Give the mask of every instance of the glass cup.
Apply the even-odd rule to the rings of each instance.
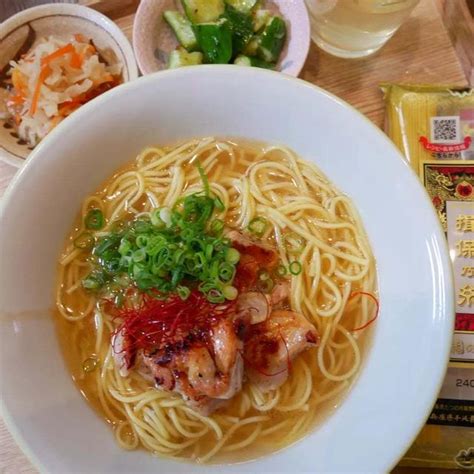
[[[322,49],[333,55],[346,58],[355,58],[367,56],[375,52],[383,46],[388,39],[392,36],[418,3],[420,0],[306,0],[307,7],[311,22],[311,32],[313,41]]]

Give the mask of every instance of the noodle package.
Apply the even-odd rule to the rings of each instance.
[[[454,274],[456,312],[455,329],[448,371],[438,399],[425,426],[403,459],[402,464],[420,467],[431,467],[469,469],[474,469],[474,89],[459,89],[446,87],[384,84],[382,88],[385,95],[386,109],[386,132],[405,156],[422,182],[435,208],[447,238]]]

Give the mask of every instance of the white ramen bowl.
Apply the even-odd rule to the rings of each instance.
[[[360,376],[342,405],[309,436],[284,450],[245,465],[248,472],[384,472],[391,468],[407,449],[428,416],[439,389],[447,363],[453,320],[452,279],[444,236],[428,198],[411,169],[385,135],[359,113],[335,97],[307,83],[273,72],[229,66],[206,66],[161,72],[121,86],[88,103],[62,123],[35,149],[5,195],[0,224],[0,367],[3,415],[16,440],[30,458],[43,472],[115,473],[238,473],[244,469],[243,465],[207,466],[186,464],[154,457],[144,451],[128,452],[119,448],[109,427],[89,407],[71,381],[60,353],[50,314],[53,302],[57,258],[83,199],[148,144],[164,144],[195,136],[237,136],[288,145],[304,158],[315,162],[341,190],[350,195],[360,212],[377,260],[381,307],[371,347]]]

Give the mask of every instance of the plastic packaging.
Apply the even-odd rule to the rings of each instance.
[[[431,199],[446,233],[454,271],[456,298],[456,322],[450,362],[444,383],[436,404],[425,426],[403,459],[401,465],[419,467],[458,468],[472,471],[474,467],[474,89],[458,89],[445,86],[382,84],[386,106],[386,132],[403,153],[412,167],[419,176]]]

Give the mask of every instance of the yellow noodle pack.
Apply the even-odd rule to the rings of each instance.
[[[456,307],[455,329],[448,371],[437,401],[424,428],[402,461],[403,465],[423,467],[456,468],[474,470],[474,89],[458,89],[445,86],[382,84],[386,106],[386,132],[402,152],[424,185],[435,208],[447,237],[454,272]]]

